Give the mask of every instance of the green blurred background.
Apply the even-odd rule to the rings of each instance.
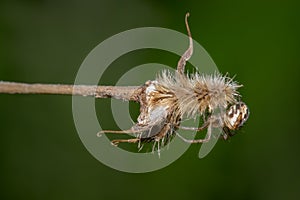
[[[132,28],[151,26],[164,27],[185,33],[184,16],[187,11],[191,12],[190,23],[194,39],[204,46],[216,63],[222,73],[237,74],[236,79],[245,86],[241,91],[244,101],[250,106],[251,114],[245,127],[229,141],[220,141],[209,155],[202,160],[198,159],[199,146],[193,146],[178,160],[166,168],[146,174],[130,174],[117,171],[102,164],[90,155],[81,142],[73,124],[71,96],[31,95],[0,95],[0,172],[1,180],[0,199],[104,199],[111,198],[130,199],[134,198],[151,199],[161,198],[182,199],[299,199],[300,177],[300,136],[298,128],[299,122],[299,99],[300,5],[299,1],[257,0],[237,1],[181,1],[177,0],[161,1],[146,0],[118,1],[81,1],[77,0],[63,1],[54,0],[50,1],[34,0],[28,1],[2,0],[0,4],[0,80],[10,81],[72,84],[83,59],[100,42],[115,34]],[[175,66],[179,57],[159,51],[134,52],[124,56],[115,62],[103,83],[112,84],[120,76],[113,71],[125,71],[138,64],[156,62]],[[101,120],[107,127],[116,129],[111,114],[107,109],[106,118]],[[97,100],[97,106],[109,105],[109,100]]]

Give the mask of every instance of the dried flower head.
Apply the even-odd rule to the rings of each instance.
[[[117,145],[122,142],[135,143],[154,141],[158,146],[167,144],[174,135],[177,135],[186,142],[191,143],[202,143],[210,140],[212,127],[220,127],[224,129],[223,138],[226,139],[233,134],[230,131],[239,129],[245,122],[248,118],[249,114],[249,110],[245,103],[239,101],[240,97],[237,89],[243,86],[235,82],[232,78],[216,73],[212,75],[208,75],[199,73],[185,75],[184,70],[186,63],[192,55],[193,51],[193,42],[187,20],[189,14],[187,14],[185,20],[186,25],[189,37],[189,47],[178,62],[177,71],[173,74],[167,70],[160,73],[155,80],[146,82],[140,89],[140,93],[137,100],[141,105],[140,110],[140,114],[135,125],[131,129],[122,131],[105,130],[98,133],[99,137],[103,133],[135,133],[136,137],[131,139],[123,139],[113,140],[112,144]],[[207,128],[207,138],[195,140],[188,140],[184,138],[175,131],[178,129],[202,131]],[[180,124],[183,118],[195,118],[202,115],[204,120],[202,127],[182,127]],[[216,110],[221,110],[221,112],[216,112]]]

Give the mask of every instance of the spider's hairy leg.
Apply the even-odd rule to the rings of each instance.
[[[120,143],[136,143],[140,141],[140,138],[135,138],[131,139],[119,139],[113,140],[111,141],[112,145],[116,146]]]
[[[180,129],[185,130],[197,131],[201,131],[205,129],[209,126],[209,122],[205,122],[201,127],[191,127],[179,126],[176,128]]]
[[[146,131],[151,129],[148,126],[144,127],[140,127],[137,125],[136,125],[131,128],[127,130],[103,130],[98,132],[97,135],[99,137],[103,136],[101,135],[107,133],[119,134],[123,134],[138,133],[136,134]]]
[[[185,142],[188,143],[205,143],[209,141],[211,137],[211,125],[209,125],[207,129],[207,134],[206,138],[202,139],[192,140],[187,139],[182,136],[177,132],[176,133],[177,136]]]
[[[112,143],[115,147],[116,146],[120,143],[136,143],[141,142],[144,140],[142,139],[152,138],[154,141],[159,143],[159,141],[163,139],[166,135],[170,129],[169,125],[166,125],[157,133],[155,135],[143,138],[138,136],[137,138],[127,139],[120,139],[112,140],[111,144]],[[144,131],[152,131],[149,129],[145,129],[147,130],[140,130],[134,131],[132,132],[132,130],[119,131],[110,131],[110,133],[125,134],[130,132],[133,133],[136,132],[136,133],[140,133]]]
[[[187,13],[185,17],[185,22],[189,38],[189,46],[187,50],[185,52],[181,57],[179,61],[178,62],[177,67],[177,71],[179,74],[184,75],[184,71],[186,63],[186,61],[188,61],[191,57],[193,53],[193,40],[191,34],[190,27],[189,29],[188,21],[189,13]]]

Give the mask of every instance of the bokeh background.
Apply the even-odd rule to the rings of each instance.
[[[191,12],[190,23],[193,36],[210,54],[221,72],[236,75],[236,79],[245,86],[241,91],[244,101],[250,106],[251,114],[246,126],[229,141],[220,141],[208,156],[200,161],[197,154],[200,146],[194,145],[178,160],[166,168],[146,174],[130,174],[117,171],[104,165],[90,155],[81,142],[73,124],[71,96],[39,95],[10,95],[0,94],[0,172],[1,180],[0,199],[105,199],[109,198],[130,199],[160,199],[300,199],[300,162],[299,99],[300,5],[299,1],[260,0],[232,1],[189,1],[169,0],[165,1],[143,0],[111,1],[71,0],[67,1],[49,0],[1,0],[0,5],[0,80],[25,82],[56,83],[73,83],[78,69],[85,56],[100,42],[113,35],[132,28],[151,26],[164,27],[185,33],[184,16],[187,11]],[[175,66],[179,58],[166,52],[150,50],[129,53],[113,63],[105,78],[100,81],[104,84],[113,84],[122,73],[139,64],[154,62]],[[103,118],[99,112],[99,121],[109,128],[117,129],[108,108]],[[97,100],[97,107],[109,104],[110,100]],[[132,115],[136,115],[137,106],[132,105]]]

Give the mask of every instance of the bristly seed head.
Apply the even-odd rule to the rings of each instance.
[[[226,76],[222,76],[221,74],[217,73],[210,75],[201,74],[197,73],[190,75],[184,77],[177,74],[173,75],[168,71],[164,71],[157,77],[157,84],[165,88],[174,94],[178,100],[178,105],[182,114],[187,116],[189,118],[193,118],[198,115],[203,115],[207,111],[212,112],[218,108],[226,109],[230,105],[237,103],[236,99],[240,96],[237,90],[242,85],[238,85],[233,79]]]
[[[105,131],[113,133],[138,133],[135,139],[121,139],[112,141],[115,145],[120,142],[137,143],[154,141],[153,150],[157,144],[158,154],[160,151],[160,146],[167,144],[174,135],[178,135],[182,140],[188,143],[204,143],[209,141],[211,137],[215,136],[213,128],[223,128],[223,138],[226,139],[232,135],[231,130],[237,130],[243,125],[248,118],[249,114],[249,110],[245,103],[240,102],[240,96],[237,90],[242,86],[237,83],[231,78],[224,74],[224,76],[217,72],[211,75],[197,73],[193,74],[184,74],[186,62],[191,58],[193,51],[193,41],[187,19],[190,14],[186,13],[185,22],[189,38],[189,46],[178,62],[175,74],[172,74],[170,71],[166,70],[159,74],[155,81],[147,81],[141,88],[140,93],[136,98],[141,104],[140,113],[136,124],[131,127],[131,129],[123,131]],[[207,129],[207,136],[203,139],[188,140],[181,136],[176,131],[177,129],[199,131]],[[180,127],[183,118],[191,119],[196,119],[197,115],[203,117],[203,124],[199,127]]]

